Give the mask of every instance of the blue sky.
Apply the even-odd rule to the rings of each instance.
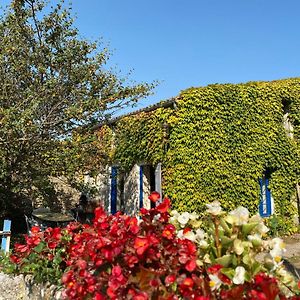
[[[300,7],[300,0],[184,0],[73,0],[73,9],[77,16],[76,25],[83,36],[91,39],[102,38],[114,52],[110,62],[125,73],[133,69],[132,79],[138,81],[147,81],[158,80],[162,83],[156,88],[155,95],[141,101],[138,108],[178,95],[180,91],[193,86],[204,86],[211,83],[235,83],[260,80],[272,80],[300,76],[300,19],[299,15]],[[0,3],[7,3],[9,0],[0,0]],[[57,2],[50,0],[51,4]]]

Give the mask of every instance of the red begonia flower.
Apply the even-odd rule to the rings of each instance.
[[[170,207],[171,203],[171,201],[167,198],[165,198],[163,202],[164,203],[162,203],[156,207],[156,209],[159,213],[163,213],[167,212]]]
[[[193,259],[189,261],[185,264],[185,269],[190,272],[194,271],[196,268],[196,263],[195,259]]]
[[[175,282],[176,278],[177,277],[173,274],[166,276],[165,281],[165,283],[167,286]]]
[[[148,198],[149,200],[155,203],[156,202],[160,199],[160,194],[157,192],[155,191],[151,193]]]
[[[32,234],[40,232],[40,228],[37,226],[33,226],[30,231],[32,232],[30,233],[34,233]]]
[[[215,264],[217,265],[214,265],[208,268],[207,271],[209,273],[213,273],[211,274],[217,273],[221,268],[222,270],[223,266],[219,264]]]
[[[185,278],[181,284],[180,287],[183,288],[192,288],[194,284],[194,280],[193,282],[192,278],[188,278],[190,277],[186,278]]]
[[[149,246],[149,242],[147,237],[137,237],[134,242],[134,248],[135,248],[138,255],[142,255],[147,249]]]
[[[175,227],[173,224],[170,224],[166,225],[162,233],[162,236],[168,239],[172,239],[174,237],[176,228]]]

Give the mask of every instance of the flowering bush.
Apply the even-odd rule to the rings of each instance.
[[[19,272],[34,274],[38,281],[56,280],[60,278],[64,288],[64,298],[73,300],[86,299],[131,299],[135,300],[152,299],[195,299],[199,300],[216,299],[298,299],[299,289],[294,279],[283,268],[281,258],[284,250],[282,241],[278,238],[270,241],[265,240],[264,236],[268,229],[260,218],[256,216],[250,218],[247,210],[241,207],[225,215],[217,201],[208,206],[209,218],[201,220],[195,213],[168,211],[171,204],[169,199],[165,199],[161,204],[151,210],[141,209],[140,218],[125,215],[119,212],[114,215],[107,215],[101,207],[96,209],[93,225],[69,224],[65,229],[49,228],[43,233],[35,227],[31,236],[27,236],[25,245],[17,244],[10,260],[16,265]],[[257,262],[255,254],[266,250],[266,258],[263,264]],[[158,194],[152,194],[150,200],[157,202]]]
[[[56,284],[59,283],[64,271],[66,267],[66,250],[68,247],[70,240],[67,229],[62,230],[61,228],[48,228],[42,233],[38,227],[33,227],[30,235],[25,235],[26,244],[20,244],[16,243],[14,247],[14,251],[10,258],[11,261],[15,266],[14,272],[28,274],[32,274],[34,277],[36,282],[48,282]]]
[[[286,294],[299,293],[299,288],[297,283],[294,279],[285,269],[283,265],[282,258],[285,251],[285,246],[281,238],[274,238],[268,241],[266,233],[270,230],[265,225],[262,218],[258,215],[250,217],[247,208],[243,207],[239,207],[227,214],[222,209],[218,201],[215,201],[207,206],[208,219],[201,222],[198,215],[185,212],[180,214],[176,211],[171,211],[170,222],[176,226],[179,237],[189,239],[197,244],[198,252],[198,257],[197,264],[207,269],[212,265],[222,266],[219,273],[228,277],[234,285],[242,285],[245,283],[250,284],[258,273],[267,274],[273,278],[276,277],[281,290]],[[209,275],[211,280],[210,283],[212,289],[220,288],[225,282],[219,279],[220,276]],[[258,261],[258,254],[264,254],[262,261]]]

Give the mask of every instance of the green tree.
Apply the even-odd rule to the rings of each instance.
[[[96,155],[98,150],[94,142],[95,137],[87,133],[92,126],[110,117],[116,110],[132,104],[151,93],[154,83],[128,83],[128,77],[122,78],[120,74],[107,67],[107,63],[110,56],[109,50],[97,42],[91,42],[80,37],[78,30],[74,26],[70,8],[61,1],[51,7],[43,0],[13,0],[0,18],[0,207],[2,214],[6,211],[24,204],[24,200],[46,192],[42,189],[51,174],[65,174],[69,171],[75,172],[85,164],[83,150],[89,150],[88,154]],[[76,142],[72,138],[72,134],[81,127],[80,134],[76,133]]]

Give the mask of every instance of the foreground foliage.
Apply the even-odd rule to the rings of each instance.
[[[239,207],[227,214],[223,212],[218,202],[209,203],[207,219],[200,219],[196,213],[179,213],[175,211],[169,212],[170,200],[166,199],[154,209],[141,209],[141,214],[139,218],[125,215],[119,212],[115,215],[107,215],[102,208],[96,208],[93,226],[71,223],[65,229],[55,228],[48,228],[44,233],[33,227],[32,235],[26,237],[26,244],[16,244],[14,253],[10,257],[14,272],[33,274],[38,282],[48,281],[63,285],[65,299],[133,299],[137,300],[148,299],[261,299],[300,299],[299,283],[283,268],[282,259],[284,248],[282,240],[278,238],[266,240],[265,235],[268,230],[261,218],[257,216],[250,217],[247,208]],[[264,261],[259,263],[256,259],[256,254],[265,252]],[[157,195],[151,194],[149,200],[158,201]]]

